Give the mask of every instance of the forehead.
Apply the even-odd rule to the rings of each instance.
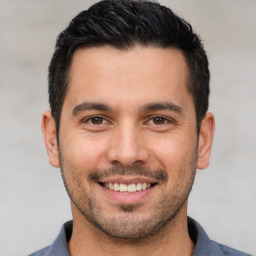
[[[83,48],[77,50],[74,54],[69,74],[69,88],[66,99],[74,104],[76,104],[89,99],[95,101],[107,101],[112,104],[117,104],[126,105],[123,103],[142,104],[155,100],[166,101],[166,100],[181,101],[186,97],[192,98],[187,89],[187,85],[188,70],[184,55],[179,50],[172,48],[164,48],[137,46],[128,50],[121,50],[108,46],[101,47]]]

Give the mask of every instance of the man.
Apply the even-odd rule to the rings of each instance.
[[[64,183],[71,200],[73,220],[64,224],[58,237],[52,245],[31,255],[150,255],[195,255],[248,255],[212,241],[197,222],[187,216],[188,197],[191,190],[197,168],[202,170],[208,166],[214,131],[214,115],[207,112],[209,92],[209,74],[207,57],[199,38],[188,23],[175,15],[171,10],[156,3],[144,1],[108,0],[98,3],[76,16],[58,38],[55,51],[49,67],[49,98],[51,110],[43,113],[42,130],[50,164],[55,167],[60,167]]]

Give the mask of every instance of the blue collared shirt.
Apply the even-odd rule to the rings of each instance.
[[[248,254],[247,254],[218,243],[209,239],[209,238],[203,229],[196,221],[189,217],[188,218],[188,228],[189,234],[191,238],[195,244],[195,248],[192,256],[253,256]],[[68,221],[63,225],[59,234],[55,240],[53,244],[28,256],[70,256],[67,244],[71,237],[72,233],[72,229],[73,223],[72,221]]]

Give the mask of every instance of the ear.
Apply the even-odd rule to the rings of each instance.
[[[49,162],[53,167],[60,167],[59,160],[59,152],[57,140],[57,136],[55,124],[55,121],[50,111],[45,111],[42,116],[42,120],[41,127],[43,135],[45,146],[48,154]]]
[[[211,151],[214,134],[215,126],[215,122],[214,115],[211,113],[206,113],[205,117],[204,118],[201,123],[199,138],[198,149],[198,158],[197,167],[198,169],[202,169],[206,168],[209,164],[209,162]]]

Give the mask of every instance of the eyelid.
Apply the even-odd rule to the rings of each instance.
[[[101,124],[96,125],[98,124],[92,124],[94,123],[90,122],[91,125],[95,125],[99,126],[110,122],[108,120],[105,116],[99,115],[90,115],[92,116],[87,116],[87,117],[82,119],[81,122],[82,123],[89,123],[90,120],[91,122],[93,118],[101,118],[103,119],[103,123]]]
[[[165,121],[168,121],[163,124],[154,124],[154,123],[151,125],[161,126],[159,125],[174,124],[178,123],[173,119],[174,118],[163,116],[165,115],[153,115],[155,116],[151,116],[149,117],[147,122],[145,123],[148,123],[153,120],[153,119],[158,117],[161,118],[165,119]]]
[[[99,126],[102,125],[109,123],[111,123],[107,117],[102,115],[99,115],[95,114],[97,115],[86,116],[88,117],[82,119],[81,122],[82,123],[89,123],[89,121],[91,125]],[[165,122],[162,124],[156,124],[152,123],[152,125],[158,126],[162,125],[173,124],[177,124],[177,123],[173,118],[162,115],[155,115],[147,117],[147,121],[144,123],[149,123],[151,121],[155,118],[160,117],[158,118],[163,118]],[[96,117],[104,119],[102,124],[94,124],[91,122],[90,121],[94,118],[98,118]]]

